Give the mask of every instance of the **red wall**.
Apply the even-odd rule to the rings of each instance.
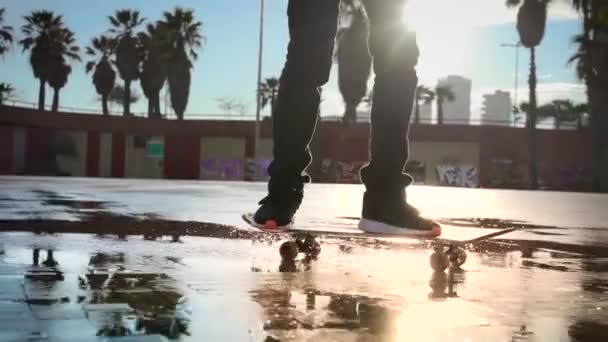
[[[97,131],[88,131],[87,138],[86,166],[86,175],[89,177],[99,177],[100,148],[100,133]]]
[[[43,154],[54,129],[75,129],[89,132],[87,152],[87,175],[93,176],[98,175],[99,163],[99,132],[112,132],[112,177],[124,177],[125,159],[125,134],[165,136],[165,148],[164,175],[168,178],[199,179],[200,137],[245,137],[246,158],[254,155],[253,139],[254,123],[250,121],[189,120],[183,121],[83,114],[39,112],[31,109],[0,106],[0,173],[12,172],[12,126],[27,127],[26,152],[27,167]],[[437,125],[416,125],[410,129],[410,141],[443,142],[474,142],[480,144],[480,183],[484,186],[488,180],[488,172],[493,159],[510,159],[523,164],[528,162],[528,146],[526,130],[518,128],[483,126]],[[538,153],[541,177],[551,184],[558,184],[561,170],[590,160],[591,133],[586,129],[582,131],[538,130]],[[322,122],[318,125],[314,142],[315,158],[329,158],[342,161],[365,161],[368,157],[369,124],[359,124],[345,129],[340,122]],[[272,131],[270,121],[262,121],[261,136],[270,139]]]
[[[112,177],[119,178],[124,177],[125,169],[125,150],[126,138],[125,133],[121,132],[113,132],[112,137],[112,154],[111,173]]]
[[[13,142],[13,127],[9,126],[4,126],[0,125],[0,174],[12,174],[13,172],[14,149]]]
[[[165,138],[165,149],[164,172],[165,178],[174,179],[199,179],[199,172],[200,166],[199,162],[200,156],[200,136],[192,135],[181,136],[173,135],[167,135]]]

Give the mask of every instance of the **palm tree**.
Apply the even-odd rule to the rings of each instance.
[[[113,34],[116,46],[115,52],[116,58],[116,65],[120,76],[124,82],[125,95],[123,103],[123,115],[127,116],[131,115],[130,108],[130,101],[131,83],[140,77],[140,70],[141,54],[139,48],[139,40],[135,29],[143,23],[146,19],[140,16],[140,12],[136,10],[124,9],[120,9],[115,12],[114,16],[107,17],[111,24],[110,33]]]
[[[576,121],[578,130],[582,129],[582,120],[588,109],[586,104],[574,104],[571,100],[565,99],[557,99],[545,104],[538,106],[536,110],[537,114],[537,120],[544,118],[554,118],[555,129],[561,129],[561,122],[569,122]],[[528,102],[522,102],[519,109],[523,112],[528,113],[531,109],[531,108]]]
[[[428,88],[423,85],[418,85],[416,92],[415,104],[414,123],[419,125],[420,119],[420,103],[421,101],[427,104],[432,103],[435,99],[435,94],[432,90]]]
[[[22,32],[26,37],[18,42],[23,46],[23,51],[30,50],[30,63],[32,67],[34,75],[40,81],[38,106],[39,110],[44,110],[45,100],[45,87],[53,66],[57,67],[59,63],[48,63],[54,59],[62,57],[66,59],[79,60],[78,46],[74,45],[73,34],[64,27],[62,16],[57,16],[51,11],[41,10],[43,11],[34,11],[29,15],[24,17],[26,24],[22,26]]]
[[[437,110],[438,124],[442,125],[444,120],[443,105],[444,101],[454,101],[455,99],[454,93],[450,87],[446,85],[437,85],[434,91],[437,104]]]
[[[113,53],[114,45],[113,40],[103,35],[93,38],[91,41],[91,45],[86,48],[86,54],[94,59],[86,63],[86,72],[88,73],[95,69],[93,76],[93,83],[95,86],[97,92],[101,97],[103,115],[109,115],[108,104],[108,98],[115,84],[116,76],[111,59]]]
[[[588,104],[584,103],[576,104],[573,108],[574,115],[576,119],[577,123],[577,130],[582,130],[583,126],[583,120],[584,116],[589,114],[589,108]]]
[[[263,109],[266,105],[270,104],[271,117],[274,113],[275,103],[278,93],[279,87],[279,79],[275,77],[270,78],[266,78],[265,82],[261,83],[260,88],[261,105]]]
[[[157,25],[149,24],[146,32],[139,33],[139,39],[141,43],[143,59],[140,81],[143,92],[148,99],[148,117],[160,117],[160,93],[167,79],[167,63],[166,48],[167,38],[166,31],[161,28]]]
[[[67,84],[68,77],[72,70],[63,57],[55,58],[49,62],[52,66],[49,73],[48,80],[49,85],[53,88],[54,92],[53,96],[52,111],[57,113],[59,105],[59,93],[61,89]]]
[[[0,83],[0,105],[3,105],[3,101],[14,93],[15,89],[14,88],[11,84],[7,83]]]
[[[110,103],[121,106],[124,106],[124,100],[126,97],[126,90],[123,85],[118,84],[114,86],[114,87],[109,94],[106,100]],[[128,99],[129,104],[133,104],[138,102],[142,96],[135,91],[130,91]],[[102,98],[99,99],[102,100]]]
[[[340,29],[337,36],[337,49],[336,54],[338,66],[338,79],[339,89],[345,103],[345,110],[343,118],[343,122],[347,124],[356,122],[356,110],[360,102],[367,92],[367,82],[369,78],[371,67],[371,57],[368,52],[367,39],[369,29],[368,22],[365,11],[360,4],[356,6],[350,1],[345,4],[345,9],[349,14],[351,19],[350,26],[346,27]]]
[[[163,12],[163,19],[157,23],[167,33],[168,59],[167,70],[171,104],[179,120],[182,120],[187,106],[189,95],[191,77],[190,70],[193,67],[192,62],[198,58],[197,50],[202,47],[204,39],[201,33],[202,22],[195,20],[193,10],[177,7],[171,12]]]
[[[3,25],[4,21],[4,16],[5,8],[0,8],[0,56],[3,56],[8,50],[13,41],[13,28],[7,25]]]
[[[67,64],[67,62],[63,54],[53,54],[49,62],[49,68],[48,83],[54,91],[52,107],[52,112],[57,112],[59,105],[59,92],[67,83],[69,75],[72,70],[71,66]],[[71,51],[79,51],[79,47],[75,45],[76,41],[74,35],[74,33],[66,29],[59,31],[63,37],[60,38],[64,49]],[[72,58],[80,62],[80,57],[77,55]]]
[[[608,160],[604,160],[603,156],[608,154],[604,150],[608,145],[605,133],[608,128],[608,121],[604,119],[602,113],[607,111],[608,107],[605,103],[606,86],[601,83],[601,66],[606,64],[605,61],[600,60],[597,53],[602,49],[599,41],[600,11],[608,9],[607,5],[604,1],[588,0],[572,0],[573,8],[582,13],[583,25],[581,34],[574,37],[573,42],[579,45],[577,51],[570,59],[569,63],[576,63],[576,72],[579,79],[585,81],[589,116],[591,123],[593,147],[593,190],[600,192],[608,192],[608,180],[604,178],[608,170]]]
[[[537,102],[536,95],[536,87],[537,83],[536,70],[535,49],[542,41],[544,35],[547,17],[547,7],[549,0],[507,0],[507,5],[511,7],[516,6],[523,2],[519,8],[517,20],[517,28],[522,45],[530,50],[529,98],[530,109],[527,115],[526,126],[528,131],[530,188],[533,189],[538,189],[538,173],[536,143]]]

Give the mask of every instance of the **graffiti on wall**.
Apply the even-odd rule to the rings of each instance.
[[[526,164],[524,163],[517,162],[511,159],[495,159],[491,160],[488,172],[488,182],[487,186],[493,188],[525,188],[527,183],[527,171]]]
[[[437,166],[436,168],[439,185],[443,186],[462,187],[477,187],[478,183],[477,178],[478,172],[476,166],[464,165],[442,164]]]
[[[407,163],[404,171],[408,174],[413,177],[414,184],[426,184],[426,166],[423,162],[412,160]]]
[[[330,183],[360,183],[360,176],[359,171],[361,167],[365,165],[366,162],[362,161],[351,161],[353,162],[338,161],[330,159],[323,159],[321,166],[320,173],[312,175],[315,182]]]
[[[208,180],[244,180],[244,163],[242,159],[234,158],[208,158],[201,161],[200,174],[201,179]]]
[[[252,159],[254,158],[250,158],[246,160],[244,175],[244,179],[248,181],[267,181],[268,177],[267,170],[271,162],[271,159],[258,158]]]
[[[367,164],[367,161],[352,161],[348,162],[329,159],[324,159],[321,164],[320,172],[312,175],[315,182],[324,183],[347,183],[356,184],[360,183],[360,169]],[[416,161],[412,161],[407,164],[404,171],[409,174],[414,178],[414,182],[418,184],[424,184],[426,179],[426,167],[424,163]]]
[[[567,189],[582,189],[589,188],[592,183],[592,168],[589,162],[574,162],[569,164],[565,165],[560,169],[559,178],[559,184],[557,184],[558,188]]]
[[[270,159],[261,158],[253,159],[229,158],[206,158],[201,160],[200,173],[200,178],[204,180],[236,180],[259,181],[266,181],[268,177],[267,174],[267,169],[271,161]]]

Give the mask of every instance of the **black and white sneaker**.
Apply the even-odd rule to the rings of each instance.
[[[403,191],[397,196],[370,196],[368,192],[364,193],[362,217],[359,223],[359,229],[366,232],[376,234],[411,236],[430,238],[435,238],[441,236],[441,226],[435,221],[422,217],[418,210],[405,202],[405,195]]]
[[[281,231],[290,230],[293,226],[294,217],[302,202],[303,198],[303,192],[304,184],[310,181],[309,176],[300,176],[293,183],[286,186],[277,186],[277,182],[272,181],[269,185],[270,190],[268,195],[259,202],[260,206],[254,215],[251,224],[260,229],[270,231]]]

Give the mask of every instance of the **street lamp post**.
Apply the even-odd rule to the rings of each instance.
[[[260,16],[259,39],[258,68],[257,80],[256,93],[256,111],[254,139],[253,147],[254,159],[258,157],[258,148],[260,132],[260,123],[261,101],[260,91],[262,67],[263,47],[264,6],[264,0],[260,0]]]
[[[521,42],[518,41],[516,44],[512,44],[506,43],[501,44],[501,47],[510,47],[515,49],[515,77],[514,94],[513,107],[516,108],[518,104],[518,90],[519,58],[519,49],[522,45],[521,46]]]

